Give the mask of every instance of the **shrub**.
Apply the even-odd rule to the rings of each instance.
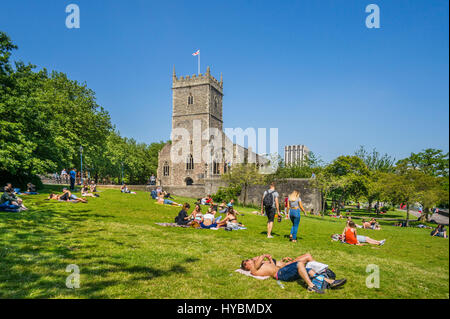
[[[213,195],[212,196],[213,200],[216,202],[221,202],[223,201],[228,202],[232,199],[237,200],[239,196],[241,191],[241,187],[237,186],[231,186],[227,187],[219,187],[218,191]]]
[[[18,175],[13,175],[6,171],[0,171],[0,187],[1,187],[0,191],[3,192],[3,186],[5,186],[7,182],[8,183],[12,183],[13,187],[18,188],[22,190],[26,190],[27,184],[31,182],[32,184],[36,185],[36,189],[41,189],[43,186],[41,179],[36,175],[28,175],[24,174]]]

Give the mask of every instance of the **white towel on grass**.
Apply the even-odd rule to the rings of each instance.
[[[250,271],[247,271],[239,268],[235,271],[238,272],[244,275],[252,277],[260,280],[264,280],[270,278],[270,276],[256,276],[252,275]]]
[[[310,268],[316,273],[320,273],[326,269],[327,267],[328,269],[328,265],[315,261],[311,261],[313,262],[308,262],[305,266],[305,268]]]

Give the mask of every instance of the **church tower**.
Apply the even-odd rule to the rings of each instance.
[[[223,129],[222,111],[223,85],[222,76],[220,81],[216,80],[210,73],[210,68],[208,67],[206,73],[197,75],[182,77],[184,76],[177,77],[174,68],[173,75],[173,81],[172,86],[173,98],[172,129],[179,127],[185,128],[192,134],[193,133],[192,126],[193,120],[200,120],[202,125],[202,131],[207,128],[215,127],[222,131]]]
[[[214,128],[223,133],[222,103],[223,97],[223,80],[221,75],[220,82],[210,74],[210,68],[208,67],[205,74],[177,77],[174,68],[172,79],[172,131],[177,128],[182,128],[188,131],[191,139],[189,142],[190,153],[184,161],[180,163],[171,163],[170,156],[171,145],[166,145],[161,151],[159,155],[158,178],[160,178],[160,183],[166,185],[183,185],[202,184],[204,179],[220,175],[223,171],[223,166],[220,161],[209,161],[209,165],[202,157],[202,151],[195,152],[201,147],[201,151],[205,148],[209,141],[201,139],[201,133],[208,129]]]

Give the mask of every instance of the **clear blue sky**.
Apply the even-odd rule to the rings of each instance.
[[[352,153],[361,145],[391,154],[398,159],[428,147],[440,148],[449,151],[449,8],[447,0],[382,1],[378,0],[233,1],[229,0],[189,1],[109,0],[38,1],[6,0],[0,7],[0,30],[7,32],[20,49],[13,58],[69,74],[70,78],[84,82],[96,92],[98,103],[107,109],[121,134],[146,143],[169,139],[171,126],[171,76],[174,63],[179,76],[196,73],[198,60],[190,54],[200,48],[203,72],[209,64],[215,77],[224,72],[224,127],[279,127],[279,152],[288,144],[305,144],[327,162],[339,155]],[[381,29],[367,29],[365,25],[365,8],[370,2],[379,5],[381,12]],[[67,29],[65,7],[71,3],[79,4],[81,14],[81,29]]]

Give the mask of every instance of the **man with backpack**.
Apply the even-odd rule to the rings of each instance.
[[[269,190],[265,191],[262,197],[261,206],[261,214],[263,214],[265,209],[268,220],[267,227],[267,238],[274,238],[271,234],[275,215],[275,213],[280,214],[279,207],[279,195],[275,188],[275,182],[271,182]]]

